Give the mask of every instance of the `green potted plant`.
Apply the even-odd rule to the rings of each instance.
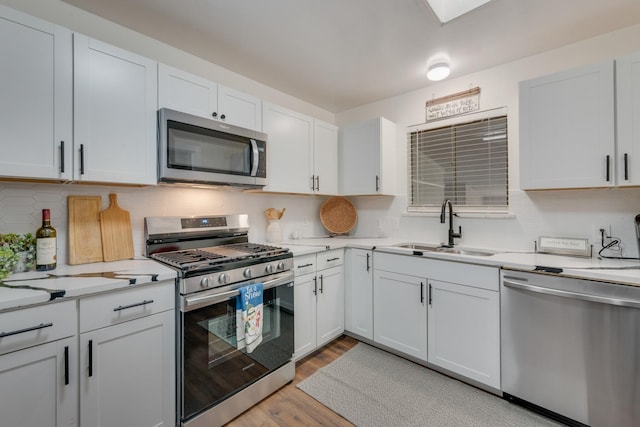
[[[0,248],[3,252],[0,252],[0,267],[3,271],[0,275],[6,272],[5,277],[12,272],[21,272],[33,269],[35,261],[35,237],[30,233],[20,235],[13,233],[0,235]]]

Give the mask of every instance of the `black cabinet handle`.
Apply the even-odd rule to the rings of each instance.
[[[92,340],[89,340],[88,345],[89,356],[88,375],[90,377],[92,377],[93,373],[93,345]]]
[[[313,282],[314,280],[314,287],[313,291],[314,295],[317,295],[317,277],[314,277]]]
[[[317,177],[315,179],[316,183],[315,187],[316,191],[320,191],[319,182],[319,176],[315,176]]]
[[[64,151],[65,153],[64,146],[64,140],[62,140],[60,144],[60,173],[64,173],[65,171],[65,160]]]
[[[338,257],[333,258],[327,259],[327,262],[335,261],[341,259]]]
[[[312,175],[311,178],[311,190],[314,191],[315,191],[315,175]]]
[[[84,167],[84,144],[80,144],[80,174],[83,175],[84,173],[85,168]]]
[[[370,255],[368,252],[366,255],[366,271],[368,272],[370,269]]]
[[[303,268],[311,266],[313,266],[313,264],[311,263],[309,263],[307,264],[302,265],[296,267],[298,268]]]
[[[607,155],[606,158],[606,181],[610,181],[610,155]]]
[[[152,303],[155,301],[153,300],[144,300],[144,301],[137,303],[132,304],[124,306],[119,306],[113,309],[114,312],[123,310],[140,306]]]
[[[424,286],[423,282],[420,282],[420,301],[422,305],[424,302]]]
[[[0,338],[2,338],[10,336],[19,334],[38,330],[50,327],[54,326],[53,325],[53,323],[48,323],[46,324],[42,323],[39,325],[35,326],[13,331],[0,333]]]
[[[429,293],[428,302],[429,306],[432,306],[432,299],[433,291],[432,286],[429,282],[429,286],[428,293]]]
[[[320,275],[320,293],[323,293],[323,275]]]
[[[380,189],[380,179],[378,175],[376,175],[376,186],[375,188],[377,193]]]
[[[629,179],[628,174],[628,153],[625,153],[624,156],[624,180],[628,180]]]
[[[69,347],[65,345],[64,352],[64,383],[65,385],[69,385]]]

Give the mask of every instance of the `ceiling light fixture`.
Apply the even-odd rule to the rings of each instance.
[[[438,62],[429,66],[427,73],[427,78],[432,81],[439,81],[444,79],[450,75],[450,69],[448,63],[444,62]]]

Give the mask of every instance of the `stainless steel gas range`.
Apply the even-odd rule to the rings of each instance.
[[[177,299],[177,390],[178,424],[191,427],[221,425],[227,422],[293,379],[296,373],[293,359],[294,343],[293,255],[286,248],[250,243],[248,239],[248,215],[212,215],[197,217],[145,217],[146,255],[178,270]],[[249,352],[239,338],[242,334],[236,300],[242,287],[263,283],[262,342]]]

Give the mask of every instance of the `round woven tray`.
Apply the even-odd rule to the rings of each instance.
[[[350,231],[355,225],[357,221],[357,213],[353,204],[347,198],[335,196],[330,198],[324,202],[320,210],[320,218],[323,225],[331,234],[344,234]]]

